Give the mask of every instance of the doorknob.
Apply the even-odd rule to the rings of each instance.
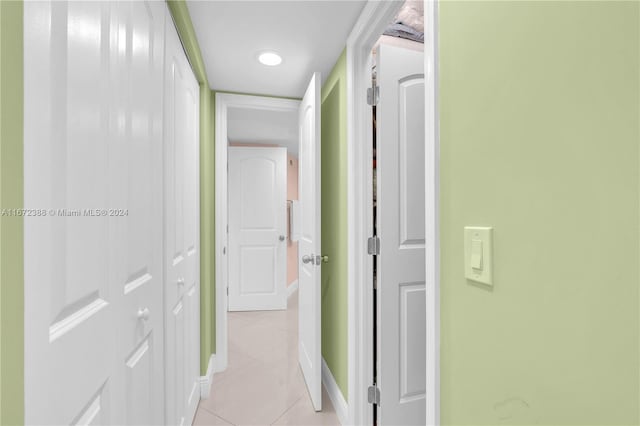
[[[285,236],[284,235],[280,235],[279,238],[280,241],[284,241],[285,240]]]
[[[180,286],[184,285],[185,281],[184,278],[180,278],[177,280],[177,284]]]
[[[324,263],[328,263],[329,261],[329,256],[327,255],[318,255],[316,258],[316,264]]]
[[[312,255],[305,255],[302,257],[302,261],[304,264],[311,263],[313,264],[314,262],[314,256]]]
[[[137,313],[137,317],[138,319],[142,319],[143,321],[147,321],[149,318],[150,312],[148,308],[143,308],[145,309],[139,308],[138,312]]]

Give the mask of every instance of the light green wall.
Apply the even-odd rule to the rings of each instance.
[[[201,261],[201,296],[200,305],[201,317],[200,321],[201,327],[201,374],[206,374],[209,358],[215,351],[215,245],[214,200],[215,180],[214,165],[214,96],[210,88],[199,45],[185,0],[167,0],[168,6],[196,78],[200,85],[200,224],[201,230],[200,239]]]
[[[214,166],[215,162],[214,153],[214,103],[213,94],[207,85],[200,84],[200,203],[201,273],[201,298],[200,302],[201,314],[201,373],[205,375],[211,354],[215,352],[215,291],[214,280],[215,274],[214,251],[215,244],[214,209]]]
[[[24,420],[24,292],[23,269],[23,222],[22,217],[0,216],[0,398],[0,424],[5,425],[23,424]],[[23,1],[0,1],[0,209],[19,208],[23,206]]]
[[[588,425],[639,424],[639,267],[640,15],[638,2],[444,2],[439,3],[441,194],[441,416],[443,424],[495,425],[504,424]],[[489,291],[465,281],[463,270],[463,227],[467,225],[494,225],[494,289]]]
[[[348,313],[347,228],[347,135],[346,116],[347,112],[346,61],[346,48],[342,53],[322,88],[321,131],[321,219],[322,235],[321,240],[322,254],[329,256],[330,262],[322,264],[322,330],[322,355],[346,400],[348,396]]]

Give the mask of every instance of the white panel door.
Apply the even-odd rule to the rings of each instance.
[[[120,3],[84,2],[25,2],[25,207],[46,210],[46,216],[25,218],[25,419],[27,424],[155,424],[164,422],[163,402],[162,261],[162,185],[162,88],[165,7],[155,2]]]
[[[321,120],[320,98],[321,82],[320,73],[316,72],[312,77],[299,108],[299,199],[301,215],[301,230],[298,248],[299,258],[299,361],[314,408],[317,412],[322,409],[321,372],[321,271],[320,265],[321,247],[321,229],[320,198],[321,194],[320,179],[321,140],[320,138]]]
[[[425,142],[424,71],[424,53],[381,44],[377,53],[377,76],[380,94],[377,110],[377,232],[380,239],[380,254],[377,258],[378,290],[378,349],[378,384],[381,394],[381,401],[378,413],[381,425],[425,425],[426,325],[425,284],[425,193],[424,146]]]
[[[127,210],[114,213],[127,215],[113,218],[109,226],[112,235],[110,256],[116,295],[120,296],[116,372],[122,372],[122,390],[112,396],[121,400],[113,405],[122,409],[114,412],[114,423],[129,424],[143,424],[164,422],[164,385],[162,232],[162,189],[163,143],[162,122],[163,118],[162,93],[164,70],[164,42],[165,8],[154,2],[127,2],[112,5],[117,14],[117,38],[113,40],[120,47],[112,54],[112,60],[119,72],[114,80],[111,94],[117,105],[128,105],[123,124],[111,124],[119,137],[112,139],[109,149],[110,156],[115,156],[110,166],[112,206]]]
[[[165,91],[165,215],[165,254],[164,258],[166,274],[165,287],[166,407],[167,424],[177,425],[191,424],[200,398],[199,383],[199,299],[199,91],[199,87],[188,62],[172,20],[168,19],[166,24]]]
[[[229,232],[229,288],[228,307],[229,311],[272,310],[286,309],[287,298],[286,289],[286,217],[287,153],[286,148],[269,148],[229,147],[228,154],[229,174],[228,178]]]

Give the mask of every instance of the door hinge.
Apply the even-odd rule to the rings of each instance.
[[[379,86],[375,86],[373,87],[367,88],[367,101],[368,105],[374,106],[378,104],[379,98]]]
[[[377,236],[373,236],[368,238],[367,246],[367,250],[369,255],[379,255],[380,253],[380,240]]]
[[[368,387],[368,403],[378,405],[380,405],[380,392],[379,388],[375,385],[373,385]]]
[[[229,294],[229,288],[227,285],[226,291],[227,297]]]

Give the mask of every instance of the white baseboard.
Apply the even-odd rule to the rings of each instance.
[[[348,425],[348,405],[343,396],[343,395],[323,357],[322,362],[322,381],[324,386],[336,412],[339,421],[341,425]]]
[[[298,279],[291,284],[290,283],[287,287],[287,298],[291,297],[291,296],[298,288]]]
[[[216,358],[215,354],[211,354],[210,358],[208,363],[206,375],[200,377],[200,387],[201,399],[207,399],[210,395],[211,388],[213,379],[213,375],[216,370]]]

